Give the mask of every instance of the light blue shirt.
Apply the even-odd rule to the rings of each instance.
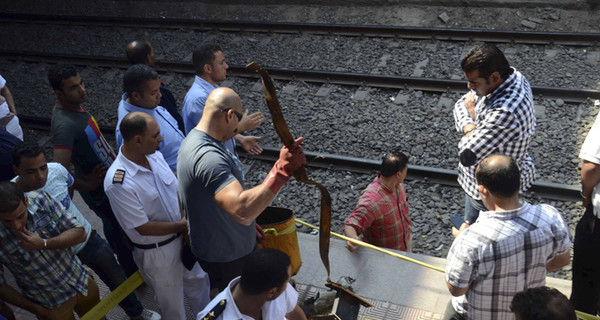
[[[213,85],[196,75],[194,82],[184,98],[182,109],[182,117],[183,117],[186,135],[197,125],[202,117],[204,107],[208,96],[213,90],[219,87],[217,84]],[[224,143],[224,144],[228,150],[232,152],[237,157],[239,157],[235,150],[236,143],[234,137]]]
[[[70,173],[60,164],[55,162],[47,163],[48,169],[48,174],[46,184],[41,188],[34,191],[39,193],[40,192],[45,191],[54,199],[62,204],[65,208],[65,213],[76,219],[83,227],[86,233],[86,240],[73,246],[73,249],[76,255],[84,248],[88,241],[92,230],[91,225],[73,203],[71,198],[68,192],[68,188],[73,185],[74,180]],[[15,182],[19,177],[19,176],[10,181]],[[30,191],[25,194],[28,195]]]
[[[178,129],[177,122],[163,106],[158,106],[153,109],[148,109],[135,106],[125,101],[128,97],[127,93],[124,93],[118,107],[118,121],[115,132],[117,145],[117,149],[119,149],[123,143],[123,138],[120,132],[120,124],[123,118],[129,113],[134,111],[138,111],[146,113],[152,116],[158,124],[163,141],[159,145],[159,149],[171,170],[175,172],[177,165],[177,156],[180,145],[184,138],[184,134]]]

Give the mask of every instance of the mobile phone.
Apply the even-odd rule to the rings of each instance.
[[[453,225],[458,229],[460,229],[460,228],[465,221],[461,214],[457,214],[453,216],[450,219]]]

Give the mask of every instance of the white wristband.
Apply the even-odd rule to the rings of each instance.
[[[47,240],[46,239],[42,239],[44,240],[44,249],[48,248],[47,247]]]

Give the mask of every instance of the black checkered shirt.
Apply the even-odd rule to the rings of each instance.
[[[520,72],[513,68],[512,74],[495,90],[488,97],[478,98],[475,109],[476,120],[474,122],[464,105],[466,95],[457,101],[454,108],[455,125],[457,130],[462,133],[462,128],[469,123],[473,123],[477,126],[470,136],[463,136],[459,143],[459,153],[460,157],[458,182],[469,196],[475,199],[480,199],[475,178],[475,172],[477,165],[482,159],[491,154],[503,154],[516,160],[521,173],[521,191],[527,190],[534,180],[535,170],[533,161],[527,152],[528,147],[535,131],[536,123],[532,91],[527,80]],[[466,158],[475,161],[463,161]]]

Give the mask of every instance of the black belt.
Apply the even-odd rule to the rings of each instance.
[[[137,244],[132,242],[132,244],[136,247],[144,250],[158,248],[167,244],[171,242],[177,238],[182,234],[180,233],[179,233],[174,236],[168,239],[157,243],[151,244]]]

